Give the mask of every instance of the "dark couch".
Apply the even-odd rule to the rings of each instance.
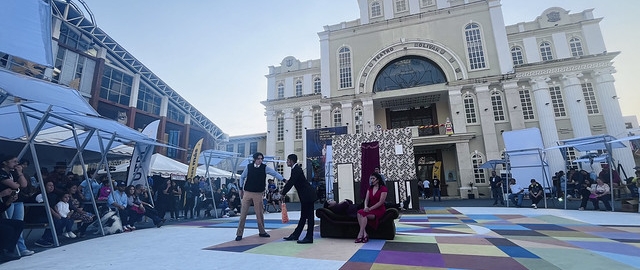
[[[321,237],[336,238],[357,238],[359,230],[358,222],[356,217],[352,217],[345,215],[339,215],[326,208],[320,208],[316,210],[316,215],[320,220],[320,231]],[[382,239],[391,240],[395,238],[396,229],[394,220],[399,217],[399,211],[395,208],[388,208],[381,219],[377,230],[375,230],[369,226],[367,226],[366,230],[370,239]]]

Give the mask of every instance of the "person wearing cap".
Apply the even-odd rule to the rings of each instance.
[[[51,181],[53,182],[55,186],[55,190],[56,194],[60,195],[64,194],[66,185],[70,180],[66,173],[66,162],[56,162],[53,172],[49,173],[45,179],[45,181]]]
[[[241,214],[236,235],[236,241],[242,240],[248,209],[253,201],[260,237],[270,237],[270,235],[266,232],[264,224],[263,207],[263,195],[266,189],[266,179],[267,173],[280,181],[284,180],[283,176],[274,170],[274,169],[263,164],[264,155],[259,152],[253,153],[253,162],[247,165],[240,178],[240,184],[244,183],[241,188],[245,191],[241,195]]]
[[[117,210],[119,214],[122,224],[128,224],[128,215],[126,209],[128,201],[128,197],[125,191],[126,183],[122,181],[118,181],[116,190],[111,193],[107,200],[109,206],[113,209]],[[130,230],[124,227],[125,231]]]

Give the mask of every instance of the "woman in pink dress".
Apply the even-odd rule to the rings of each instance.
[[[374,230],[377,229],[380,218],[382,217],[386,210],[385,205],[384,205],[388,191],[380,174],[374,172],[369,179],[370,182],[370,186],[366,194],[364,203],[365,207],[364,209],[358,210],[357,217],[360,229],[355,243],[366,243],[369,239],[365,229],[367,225],[370,225]]]

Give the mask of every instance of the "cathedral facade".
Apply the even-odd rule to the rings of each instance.
[[[489,171],[479,167],[487,161],[504,158],[505,147],[501,134],[507,131],[538,127],[545,147],[554,146],[559,140],[603,134],[624,137],[625,127],[614,84],[612,61],[620,52],[607,52],[599,24],[602,18],[595,18],[591,10],[573,13],[558,7],[550,7],[532,21],[505,26],[500,0],[457,0],[447,1],[425,0],[358,0],[361,15],[355,20],[327,26],[319,33],[320,59],[301,61],[292,56],[285,57],[279,65],[269,67],[267,97],[264,103],[267,120],[266,154],[284,158],[289,152],[305,157],[305,130],[346,126],[348,134],[364,134],[402,128],[411,130],[416,179],[444,179],[446,194],[458,196],[461,187],[475,185],[484,194],[489,194],[487,178]],[[550,151],[546,157],[551,173],[565,169],[580,154],[570,149],[566,158],[557,151]],[[613,150],[613,157],[629,172],[635,165],[630,149]],[[432,175],[435,162],[442,164],[438,175]],[[382,170],[399,170],[405,168],[385,168],[385,162],[381,160]]]

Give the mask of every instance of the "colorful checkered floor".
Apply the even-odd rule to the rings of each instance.
[[[518,214],[508,213],[502,214],[478,213],[450,208],[424,208],[426,214],[414,215],[402,215],[397,222],[397,234],[394,240],[372,240],[365,244],[355,244],[352,239],[334,239],[320,238],[316,231],[314,245],[298,245],[281,239],[289,235],[295,225],[283,224],[276,220],[267,220],[266,225],[272,238],[260,238],[256,235],[248,237],[239,242],[231,241],[204,248],[210,250],[325,260],[346,261],[341,269],[415,269],[422,268],[445,269],[632,269],[640,268],[640,227],[636,225],[606,225],[607,213],[601,211],[602,225],[597,225],[558,215],[524,209]],[[237,221],[201,224],[196,222],[183,224],[213,228],[237,228]],[[246,228],[256,228],[255,220],[248,220]],[[629,217],[636,218],[637,214],[629,214]]]

